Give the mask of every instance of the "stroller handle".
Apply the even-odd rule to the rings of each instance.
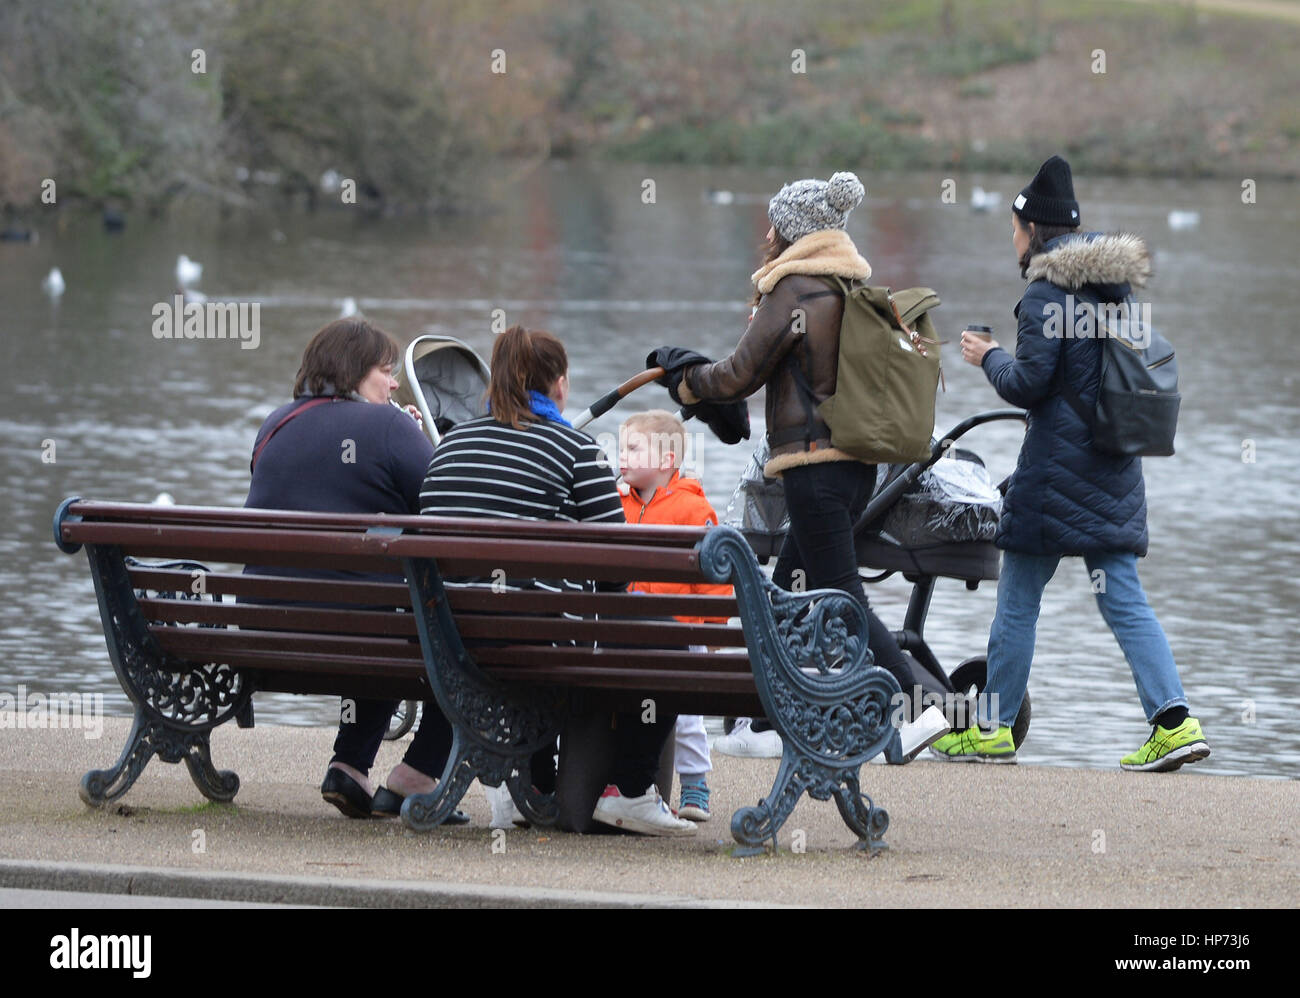
[[[666,371],[661,367],[654,367],[640,372],[617,387],[611,390],[594,402],[573,420],[573,428],[582,429],[589,423],[610,410],[625,397],[641,387],[654,381],[663,376]]]
[[[882,489],[869,503],[854,525],[854,537],[860,536],[868,526],[895,503],[920,476],[923,472],[937,462],[960,437],[977,426],[1001,420],[1027,420],[1027,412],[1019,409],[997,409],[975,414],[961,421],[933,445],[930,457],[926,460],[909,465],[900,475]]]

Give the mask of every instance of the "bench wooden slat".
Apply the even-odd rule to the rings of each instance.
[[[509,645],[500,647],[476,646],[469,650],[475,661],[488,672],[492,666],[509,666],[549,671],[559,666],[577,666],[596,670],[603,669],[612,674],[624,673],[634,675],[658,671],[713,672],[744,675],[752,688],[753,683],[748,656],[744,654],[700,654],[683,650],[556,647]]]
[[[206,572],[203,579],[204,589],[209,593],[304,602],[354,603],[375,606],[410,606],[409,587],[404,583],[394,583]],[[194,579],[192,573],[186,570],[131,566],[130,576],[135,587],[160,592],[190,592]]]
[[[590,667],[563,665],[548,665],[544,672],[518,667],[495,666],[483,670],[500,681],[553,684],[604,689],[638,690],[653,698],[654,692],[661,690],[680,692],[723,692],[736,694],[753,693],[753,681],[750,673],[712,672],[644,669],[633,672],[604,670]]]
[[[260,672],[264,670],[285,675],[297,674],[332,678],[336,682],[343,679],[356,680],[363,691],[371,680],[380,679],[395,680],[428,690],[427,676],[422,661],[343,654],[288,652],[251,649],[229,650],[218,656],[199,656],[199,661],[217,661],[239,669],[247,669]],[[333,692],[332,688],[316,692]]]
[[[735,598],[731,596],[624,593],[557,593],[529,590],[512,592],[512,606],[520,612],[537,613],[571,612],[581,614],[595,614],[639,616],[676,616],[680,615],[727,618],[736,616],[738,612]],[[449,605],[456,611],[469,610],[490,611],[499,595],[486,588],[465,588],[447,587]]]
[[[353,657],[358,660],[397,660],[424,662],[420,646],[417,642],[379,636],[359,637],[311,633],[176,627],[155,624],[148,627],[149,632],[165,650],[197,662],[226,662],[230,654],[255,649],[266,649],[308,655],[320,653]]]
[[[393,674],[375,673],[357,677],[347,671],[331,675],[321,671],[277,671],[271,658],[260,662],[248,661],[239,663],[239,667],[253,677],[259,691],[282,693],[349,697],[357,699],[384,700],[409,700],[432,701],[434,696],[423,673],[410,672]],[[745,716],[745,711],[741,711],[735,716]]]
[[[579,540],[648,546],[693,547],[709,528],[681,526],[633,524],[602,524],[467,517],[374,514],[370,515],[196,506],[161,506],[81,500],[69,506],[67,514],[99,522],[233,526],[252,528],[292,526],[297,530],[338,530],[342,527],[358,533],[372,527],[394,527],[424,535],[495,536],[556,541]],[[79,530],[86,523],[64,522],[65,530]],[[65,535],[65,539],[80,543],[81,539]]]
[[[365,637],[286,632],[173,627],[165,625],[151,625],[148,630],[165,651],[191,661],[235,663],[237,658],[247,661],[250,653],[279,652],[287,661],[297,655],[305,663],[321,655],[358,663],[358,669],[372,667],[375,662],[423,662],[420,646],[413,642],[379,636]],[[603,648],[518,644],[501,646],[473,645],[469,652],[481,666],[500,665],[548,669],[562,665],[573,665],[613,674],[660,670],[750,675],[748,655],[740,654],[703,655],[683,650]]]
[[[251,604],[219,603],[198,600],[146,598],[139,600],[140,607],[151,622],[220,624],[255,630],[296,631],[316,631],[333,634],[358,635],[380,635],[411,638],[418,638],[415,614],[409,613],[396,613],[390,610],[331,609],[294,606],[260,606]]]
[[[435,558],[444,576],[487,575],[500,566],[509,565],[513,576],[565,577],[613,582],[640,579],[651,581],[702,580],[694,549],[670,550],[648,546],[620,545],[613,562],[608,545],[582,542],[554,542],[474,537],[392,537],[324,530],[310,535],[287,529],[247,530],[206,526],[176,526],[165,531],[146,523],[65,522],[62,534],[66,542],[119,545],[125,553],[139,557],[180,557],[242,563],[392,572],[401,557]]]
[[[354,655],[361,659],[379,658],[423,661],[419,643],[399,637],[268,630],[179,627],[155,623],[147,629],[165,650],[198,661],[221,661],[231,652],[260,648],[307,654]],[[609,668],[649,668],[662,663],[678,663],[685,667],[710,667],[714,659],[727,663],[722,669],[749,671],[748,655],[731,653],[707,656],[681,648],[588,647],[544,644],[514,644],[502,646],[467,642],[476,661],[509,664],[578,660],[603,657],[610,660]],[[710,625],[686,625],[664,622],[657,626],[687,631]],[[501,638],[502,632],[489,626],[481,628],[481,638]],[[598,624],[603,622],[541,620],[544,624]],[[609,621],[609,625],[629,626],[626,621]]]
[[[377,635],[414,638],[419,637],[414,614],[350,609],[331,609],[210,602],[201,600],[145,598],[138,602],[144,614],[152,622],[224,624],[254,630],[307,631],[346,635]],[[690,624],[668,621],[646,621],[639,624],[626,619],[582,620],[526,615],[458,615],[457,627],[463,638],[496,638],[533,641],[600,641],[660,647],[693,645],[744,646],[743,630],[715,624]],[[511,613],[511,593],[497,594],[495,607],[503,613]]]
[[[538,590],[512,591],[512,607],[528,613],[626,614],[632,616],[667,616],[736,617],[738,610],[734,596],[617,593],[556,593]],[[410,594],[406,584],[211,572],[204,575],[204,589],[209,593],[298,602],[354,603],[375,606],[409,606]],[[163,592],[190,592],[194,579],[188,570],[132,566],[129,573],[137,588]],[[447,587],[448,600],[453,610],[491,610],[500,595],[489,587]]]
[[[671,621],[639,621],[622,619],[586,620],[577,621],[551,617],[519,616],[469,616],[457,614],[456,619],[457,630],[465,640],[495,638],[530,641],[599,641],[611,643],[607,650],[626,645],[665,648],[684,647],[688,645],[745,646],[743,631],[718,624],[689,624]]]

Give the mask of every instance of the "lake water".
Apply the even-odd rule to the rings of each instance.
[[[9,389],[0,399],[0,504],[6,526],[0,572],[0,690],[102,692],[110,714],[130,714],[108,661],[86,561],[61,555],[51,543],[51,514],[65,495],[146,502],[164,490],[184,504],[242,505],[252,439],[266,413],[286,401],[303,346],[347,296],[403,342],[426,330],[456,336],[489,355],[493,311],[558,334],[570,349],[573,411],[639,370],[649,349],[668,342],[723,356],[742,333],[768,196],[790,177],[771,171],[558,164],[493,187],[504,196],[495,210],[463,218],[374,220],[345,207],[307,217],[285,209],[227,218],[179,212],[163,222],[133,217],[122,236],[107,236],[95,221],[53,216],[38,245],[0,244],[0,334]],[[1151,317],[1178,347],[1183,399],[1176,457],[1146,461],[1152,552],[1139,566],[1144,584],[1171,641],[1192,706],[1214,750],[1198,772],[1295,777],[1300,771],[1300,684],[1293,659],[1300,615],[1300,340],[1293,329],[1300,310],[1300,187],[1261,183],[1256,204],[1242,204],[1239,184],[1077,178],[1086,226],[1141,232],[1156,251]],[[965,205],[972,184],[1002,192],[1005,207],[1025,178],[957,177],[958,204],[943,204],[940,174],[867,175],[868,200],[851,216],[849,230],[884,285],[932,285],[944,299],[934,318],[943,338],[947,389],[938,402],[940,427],[1000,403],[979,371],[961,363],[954,339],[966,322],[984,322],[1010,347],[1013,307],[1023,287],[1011,250],[1008,211],[976,214]],[[1035,718],[1021,756],[1026,762],[1111,768],[1148,735],[1127,665],[1096,610],[1082,562],[1070,559],[1047,589],[1030,687]],[[171,299],[180,252],[204,263],[200,288],[214,299],[261,302],[260,342],[155,340],[153,306]],[[927,633],[946,669],[984,651],[996,588],[942,580],[934,597]],[[723,510],[751,451],[701,438],[697,469],[716,508]],[[257,718],[281,723],[332,724],[337,710],[329,699],[263,695]],[[1002,422],[965,437],[999,479],[1013,468],[1022,430]],[[908,586],[895,578],[869,591],[886,623],[901,627]],[[611,433],[628,410],[669,405],[665,391],[651,385],[588,429]],[[68,286],[57,306],[42,295],[40,280],[57,264]],[[1175,230],[1167,223],[1170,210],[1199,211],[1199,226]],[[761,395],[749,404],[756,435],[763,430]],[[736,193],[730,204],[706,198],[716,188]],[[104,745],[94,761],[109,764],[119,747]],[[646,179],[654,180],[654,203],[643,200]]]

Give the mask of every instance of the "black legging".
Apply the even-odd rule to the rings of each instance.
[[[785,589],[792,589],[794,571],[804,570],[803,590],[823,588],[838,589],[854,597],[866,612],[868,625],[868,644],[876,663],[894,675],[903,691],[910,694],[915,681],[909,660],[900,649],[892,633],[872,611],[859,574],[852,526],[866,507],[874,488],[878,466],[852,461],[837,461],[796,466],[783,471],[783,482],[791,526],[774,571],[773,582]]]
[[[341,705],[339,730],[335,741],[332,762],[339,760],[366,775],[374,761],[392,716],[401,701],[344,698]],[[445,767],[452,742],[451,726],[435,701],[425,701],[419,724],[402,761],[421,773],[434,779],[439,779]]]

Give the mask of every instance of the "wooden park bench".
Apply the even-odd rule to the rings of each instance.
[[[136,713],[129,741],[113,768],[85,773],[79,792],[89,805],[123,796],[155,753],[167,762],[184,761],[202,794],[229,802],[240,787],[236,773],[213,766],[208,732],[231,719],[251,727],[254,691],[420,700],[436,699],[455,731],[450,757],[435,792],[406,798],[401,817],[411,829],[430,829],[451,814],[475,777],[490,786],[505,783],[530,822],[582,829],[604,781],[566,803],[566,758],[581,719],[613,711],[767,716],[783,739],[784,752],[771,794],[734,814],[730,828],[742,852],[770,843],[802,795],[834,801],[863,848],[880,849],[889,817],[859,790],[859,767],[880,752],[897,759],[901,744],[891,718],[899,685],[871,662],[864,616],[854,601],[836,592],[788,593],[766,581],[742,536],[735,530],[402,516],[370,516],[96,502],[74,498],[63,501],[53,520],[56,544],[65,552],[87,551],[111,660]],[[558,578],[613,583],[629,581],[731,582],[736,598],[511,588],[508,579]],[[544,796],[531,788],[529,758],[563,731],[559,790]],[[293,570],[389,573],[392,582],[294,576]],[[743,625],[679,623],[673,616],[739,617]],[[280,574],[242,574],[245,565],[269,566]]]

